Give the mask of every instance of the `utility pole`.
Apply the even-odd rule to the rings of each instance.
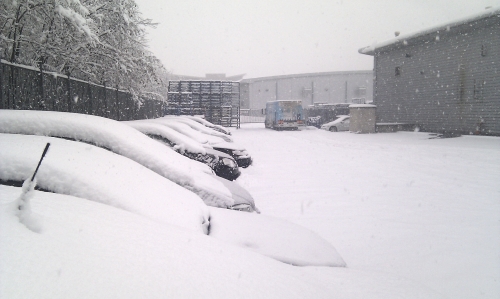
[[[348,101],[348,82],[346,79],[345,84],[345,103],[349,102]]]
[[[310,104],[314,105],[314,81],[312,81],[311,84],[311,99],[312,103]]]

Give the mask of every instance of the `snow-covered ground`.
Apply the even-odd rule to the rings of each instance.
[[[136,212],[73,196],[36,191],[31,192],[30,209],[40,228],[34,231],[27,228],[16,205],[22,188],[0,185],[0,298],[320,298],[379,299],[398,298],[498,298],[500,294],[500,222],[500,138],[468,136],[449,139],[428,139],[429,134],[405,132],[367,135],[329,132],[315,129],[290,132],[280,132],[264,129],[263,124],[244,124],[240,130],[232,129],[235,142],[247,148],[254,159],[254,165],[242,170],[243,174],[237,181],[252,193],[262,215],[211,208],[212,235],[208,236]],[[287,256],[310,252],[315,248],[327,248],[340,254],[348,267],[299,267],[280,262],[289,260]],[[269,216],[291,221],[317,233],[331,244],[324,244],[306,232],[273,220]],[[50,165],[51,150],[40,171]],[[319,253],[319,264],[326,264]]]
[[[412,281],[423,289],[430,289],[447,298],[500,298],[500,137],[468,136],[445,139],[429,139],[429,133],[404,132],[366,135],[345,132],[335,133],[314,129],[290,132],[266,130],[263,124],[243,124],[241,129],[232,131],[235,142],[244,146],[254,158],[254,165],[242,171],[242,175],[237,181],[251,192],[262,214],[275,216],[297,223],[316,232],[334,245],[347,264],[348,269]]]
[[[34,191],[31,203],[32,209],[42,229],[38,232],[30,231],[16,218],[13,202],[20,194],[20,188],[0,185],[0,298],[45,298],[49,299],[62,298],[240,298],[340,298],[358,299],[417,298],[421,299],[446,298],[421,285],[400,277],[369,271],[339,267],[298,267],[289,265],[202,234],[163,223],[120,209],[73,196]]]

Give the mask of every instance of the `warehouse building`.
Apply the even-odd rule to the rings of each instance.
[[[352,103],[367,103],[372,101],[373,93],[373,71],[344,71],[340,72],[331,72],[289,75],[267,77],[248,79],[243,79],[240,83],[241,109],[260,110],[265,109],[267,101],[284,100],[302,100],[303,107],[313,106],[319,104]]]
[[[482,13],[412,34],[397,36],[391,40],[358,50],[362,54],[374,56],[374,103],[377,107],[377,123],[398,123],[414,125],[426,131],[456,134],[475,134],[500,135],[500,8],[486,10]]]

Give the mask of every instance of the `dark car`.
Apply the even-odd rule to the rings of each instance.
[[[233,157],[223,152],[212,149],[205,148],[200,145],[196,147],[196,144],[186,144],[191,140],[186,137],[164,126],[155,123],[142,121],[130,121],[125,123],[150,137],[165,144],[177,152],[193,160],[206,164],[214,171],[216,175],[231,181],[237,179],[241,174],[237,163]]]
[[[308,117],[307,120],[307,125],[309,126],[313,126],[319,128],[320,128],[322,120],[321,116],[316,116],[312,117]]]
[[[223,142],[224,143],[220,143],[212,145],[213,149],[227,154],[234,158],[239,167],[245,168],[251,165],[253,161],[251,157],[247,151],[243,148],[231,143]]]
[[[235,180],[239,177],[241,173],[238,167],[238,165],[234,158],[227,154],[226,153],[211,149],[205,149],[206,153],[204,154],[185,151],[182,154],[185,156],[202,163],[206,164],[212,168],[217,176],[224,178],[231,181]],[[146,134],[150,137],[154,139],[159,140],[170,146],[174,148],[175,146],[169,140],[157,135]]]

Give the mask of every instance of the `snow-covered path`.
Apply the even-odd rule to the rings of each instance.
[[[284,218],[314,230],[333,244],[351,269],[377,272],[403,277],[452,298],[500,298],[500,182],[500,138],[469,136],[447,139],[430,139],[427,133],[406,132],[366,135],[328,132],[314,129],[295,132],[280,132],[264,129],[263,124],[243,124],[241,129],[233,131],[234,140],[248,149],[254,159],[254,165],[244,170],[238,182],[250,191],[263,214]]]

